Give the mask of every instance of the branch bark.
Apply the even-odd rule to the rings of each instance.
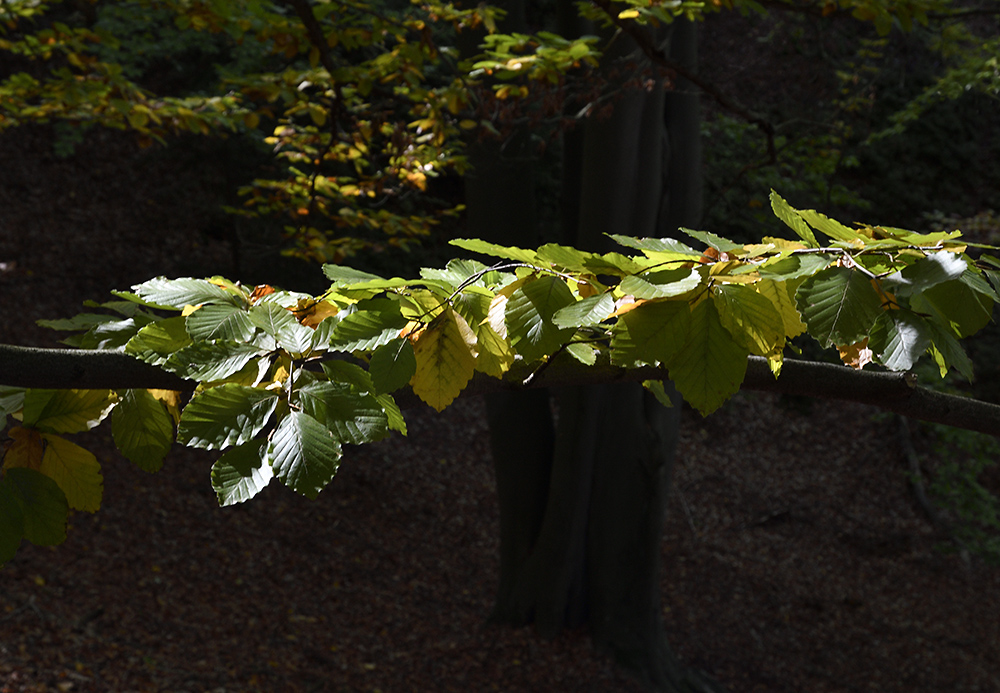
[[[919,385],[914,374],[877,371],[860,371],[839,365],[786,359],[780,378],[774,378],[765,359],[750,355],[742,389],[869,404],[904,416],[994,435],[1000,433],[1000,405],[938,392]],[[34,388],[118,389],[149,388],[191,391],[198,385],[117,351],[98,350],[44,349],[0,344],[0,385]],[[650,367],[626,369],[602,361],[588,367],[565,355],[560,355],[542,369],[518,362],[501,381],[478,372],[462,393],[463,397],[508,391],[670,378],[666,369]],[[413,408],[422,404],[408,389],[394,394],[401,407]]]

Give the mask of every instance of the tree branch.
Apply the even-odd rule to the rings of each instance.
[[[918,385],[913,374],[878,371],[860,371],[839,365],[786,359],[780,378],[774,378],[765,359],[750,355],[742,389],[869,404],[904,416],[994,435],[1000,432],[1000,405],[942,393]],[[17,387],[41,388],[114,389],[150,388],[192,391],[197,384],[140,361],[119,351],[43,349],[0,344],[0,384]],[[463,397],[502,391],[661,379],[670,378],[665,368],[645,367],[627,370],[603,360],[592,366],[582,364],[564,353],[536,373],[537,365],[519,362],[500,380],[478,372],[462,392]],[[421,407],[421,402],[408,388],[393,394],[402,408]]]

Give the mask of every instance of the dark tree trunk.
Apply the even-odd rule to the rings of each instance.
[[[661,535],[681,408],[665,409],[635,384],[562,389],[554,395],[558,419],[555,424],[548,392],[491,395],[487,401],[501,516],[501,571],[493,620],[514,625],[534,624],[541,635],[551,638],[567,627],[589,626],[594,643],[659,691],[712,691],[705,679],[682,666],[668,647],[662,626],[659,572]],[[608,232],[635,236],[672,235],[680,224],[696,225],[700,214],[700,161],[697,96],[659,90],[623,93],[609,119],[589,121],[581,132],[568,134],[564,141],[563,234],[566,243],[595,250],[608,250]],[[534,246],[539,242],[532,184],[535,164],[526,142],[516,137],[504,143],[479,143],[469,148],[474,170],[466,179],[469,232],[500,243]],[[680,21],[671,28],[670,44],[686,53],[674,57],[693,62],[695,26]],[[633,49],[620,36],[606,60],[613,61]],[[522,30],[516,23],[503,30]]]

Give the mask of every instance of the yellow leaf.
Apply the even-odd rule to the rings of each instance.
[[[514,361],[515,355],[507,340],[499,336],[489,324],[482,324],[479,328],[477,345],[478,355],[476,361],[476,368],[492,377],[501,378]]]
[[[873,358],[873,352],[867,347],[868,343],[868,337],[860,342],[844,346],[838,346],[838,351],[843,362],[850,367],[860,370],[867,364],[872,362]]]
[[[628,9],[630,10],[625,10],[619,13],[618,18],[621,19],[633,19],[639,17],[639,12],[634,9]]]
[[[46,444],[40,471],[54,480],[63,491],[71,508],[91,512],[97,511],[100,506],[103,488],[103,478],[100,472],[100,465],[93,454],[81,447],[59,436],[48,434],[41,434]]]
[[[473,376],[475,365],[475,353],[469,343],[470,338],[474,343],[475,337],[465,322],[449,306],[422,331],[411,337],[416,361],[416,371],[410,382],[414,393],[437,411],[441,411],[453,401]]]
[[[781,315],[785,334],[789,339],[805,332],[808,327],[803,323],[795,305],[793,287],[787,283],[769,279],[764,279],[753,285],[757,292],[767,298]]]
[[[159,401],[166,407],[168,412],[174,420],[176,425],[179,423],[182,399],[181,392],[177,391],[156,389],[149,389],[148,391],[155,399]]]
[[[3,468],[22,467],[37,470],[41,467],[43,452],[43,445],[41,436],[38,431],[21,427],[11,428],[7,435],[11,438],[3,458]]]

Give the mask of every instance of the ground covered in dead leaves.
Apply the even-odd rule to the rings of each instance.
[[[639,691],[638,685],[592,649],[582,631],[544,642],[529,631],[486,626],[497,569],[497,512],[481,402],[469,399],[442,414],[410,412],[410,435],[349,452],[333,485],[312,503],[275,484],[247,506],[219,510],[209,484],[210,455],[178,448],[158,475],[142,473],[118,457],[105,433],[79,437],[104,463],[105,499],[99,514],[74,514],[67,544],[52,549],[26,546],[0,574],[0,692],[45,691]],[[706,421],[687,412],[664,541],[663,609],[670,640],[684,660],[712,674],[735,693],[998,691],[1000,685],[1000,570],[935,550],[944,539],[914,502],[894,420],[857,405],[790,403],[772,396],[742,394]],[[10,165],[0,169],[0,340],[10,343],[52,345],[52,337],[33,326],[33,320],[74,314],[82,301],[160,274],[231,272],[229,245],[204,227],[205,219],[172,205],[175,168],[153,154],[109,157],[102,148],[123,146],[101,138],[88,139],[96,164],[83,155],[64,161],[30,155],[46,144],[21,134],[0,143]],[[192,210],[211,179],[191,185]]]

